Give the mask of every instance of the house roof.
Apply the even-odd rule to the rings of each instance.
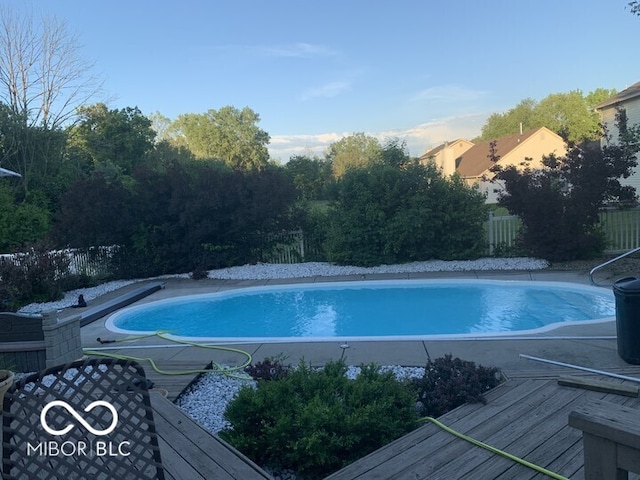
[[[640,82],[637,82],[629,87],[599,104],[594,108],[597,110],[607,107],[612,106],[627,100],[640,96]]]
[[[460,160],[456,170],[462,177],[479,177],[494,164],[489,157],[490,153],[490,145],[491,141],[485,141],[475,145],[460,156]],[[523,132],[503,137],[496,139],[496,152],[499,158],[502,158],[545,126]]]
[[[428,157],[434,156],[445,148],[457,142],[463,140],[461,139],[457,139],[452,141],[443,143],[434,148],[431,149],[426,151],[420,158],[423,159],[430,158]]]

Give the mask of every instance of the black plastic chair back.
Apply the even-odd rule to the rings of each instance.
[[[104,480],[165,479],[145,374],[141,366],[132,361],[109,359],[87,359],[56,367],[29,376],[18,382],[6,393],[3,405],[2,468],[4,480],[17,479]]]

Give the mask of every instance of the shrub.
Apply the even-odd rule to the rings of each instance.
[[[208,270],[205,268],[201,266],[194,268],[189,277],[194,280],[200,280],[208,278]]]
[[[640,149],[640,124],[630,128],[626,124],[626,117],[621,110],[616,117],[619,133],[618,142],[600,147],[585,145],[570,145],[565,157],[557,157],[552,154],[543,158],[543,167],[539,169],[526,168],[522,171],[512,165],[502,169],[497,163],[492,168],[495,178],[503,183],[505,189],[498,197],[498,204],[522,219],[523,226],[519,233],[519,239],[523,247],[538,257],[553,261],[563,261],[595,258],[606,248],[606,237],[599,223],[599,210],[606,205],[618,203],[623,205],[636,202],[636,193],[633,187],[621,185],[620,178],[627,178],[637,164],[636,154]],[[491,155],[493,162],[499,160],[493,149]],[[606,136],[607,143],[612,140]]]
[[[221,436],[258,463],[276,471],[292,470],[305,479],[319,479],[414,429],[416,424],[415,400],[408,385],[397,380],[391,372],[383,373],[374,365],[363,366],[360,375],[352,381],[345,377],[347,368],[342,361],[328,363],[324,369],[316,370],[303,362],[278,381],[259,382],[257,388],[245,387],[228,406],[225,416],[233,428],[221,432]]]
[[[245,372],[251,376],[255,380],[278,380],[283,378],[288,375],[290,369],[289,366],[283,363],[284,357],[281,356],[271,358],[267,358],[261,362],[250,365],[245,368]]]
[[[412,382],[416,389],[421,416],[438,417],[457,407],[469,402],[479,402],[486,403],[482,394],[500,384],[499,372],[498,368],[478,366],[473,362],[464,361],[449,354],[443,357],[428,361],[425,368],[425,373],[423,377]]]
[[[0,310],[9,311],[16,311],[22,306],[34,302],[45,302],[58,300],[63,297],[62,279],[69,274],[69,265],[70,261],[67,255],[61,252],[51,252],[41,244],[30,248],[24,253],[16,254],[13,259],[0,259]]]
[[[337,200],[329,213],[329,225],[325,247],[329,260],[336,263],[369,266],[435,259],[447,260],[476,258],[483,253],[486,245],[483,226],[487,210],[484,196],[476,189],[468,187],[460,177],[444,178],[433,164],[423,165],[415,162],[397,166],[386,164],[374,164],[367,167],[350,169],[339,179]]]

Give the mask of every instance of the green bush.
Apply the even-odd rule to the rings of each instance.
[[[338,183],[338,198],[329,213],[329,225],[325,247],[329,260],[336,263],[369,266],[435,259],[447,260],[476,258],[484,253],[486,244],[483,225],[487,210],[484,196],[476,189],[468,187],[460,177],[444,178],[433,164],[422,165],[414,161],[400,166],[376,163],[364,168],[348,169]]]
[[[498,368],[478,366],[473,362],[464,361],[449,354],[443,357],[428,361],[425,368],[425,373],[422,378],[414,380],[413,384],[416,389],[421,415],[425,416],[438,417],[463,404],[480,402],[485,403],[483,394],[490,389],[498,385],[501,381]]]
[[[52,252],[42,245],[30,248],[27,252],[16,254],[13,259],[0,259],[0,311],[17,311],[21,306],[35,302],[45,302],[59,300],[64,294],[62,279],[69,275],[69,266],[70,260],[64,252]]]
[[[347,368],[342,361],[328,363],[322,370],[315,370],[303,362],[278,381],[260,381],[256,389],[248,387],[242,389],[226,410],[225,416],[233,427],[221,432],[221,436],[258,463],[275,471],[292,470],[303,478],[312,480],[322,478],[416,428],[417,416],[413,394],[408,385],[397,380],[391,372],[381,373],[375,365],[363,366],[360,374],[354,381],[345,377]]]

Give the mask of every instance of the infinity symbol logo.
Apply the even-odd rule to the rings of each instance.
[[[69,432],[74,427],[73,423],[60,430],[56,430],[47,425],[46,416],[49,410],[55,406],[59,406],[65,409],[89,432],[97,436],[102,436],[107,435],[115,429],[118,419],[118,415],[114,406],[107,402],[99,400],[91,403],[84,409],[84,412],[89,412],[94,408],[100,406],[106,407],[111,413],[113,418],[111,425],[106,430],[96,430],[83,419],[74,408],[64,401],[56,400],[47,404],[42,410],[40,416],[40,420],[43,428],[51,435],[63,435]]]

